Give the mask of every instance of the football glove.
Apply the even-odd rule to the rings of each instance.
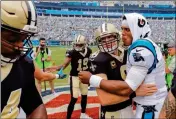
[[[66,78],[67,75],[63,73],[63,66],[58,72],[57,74],[59,75],[59,79],[62,79]]]

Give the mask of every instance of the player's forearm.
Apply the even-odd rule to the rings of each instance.
[[[65,61],[62,66],[63,66],[63,69],[67,68],[67,67],[70,63],[70,61]]]
[[[43,76],[41,80],[44,81],[49,81],[55,79],[56,79],[56,75],[51,73],[43,72]]]
[[[71,62],[71,58],[67,57],[65,58],[67,59],[65,59],[63,64],[58,67],[61,68],[63,67],[64,70],[70,63]]]
[[[69,61],[68,63],[65,63],[62,65],[63,69],[67,68],[68,64],[69,66]]]
[[[44,81],[49,81],[55,79],[56,79],[56,74],[48,73],[46,72],[42,72],[42,74],[35,77],[37,80]]]
[[[118,95],[124,96],[128,96],[133,92],[126,82],[122,81],[110,80],[102,80],[100,83],[100,88],[110,93],[112,93]]]
[[[65,67],[66,69],[69,64],[68,62],[68,64],[64,64],[57,66],[57,71],[59,71],[62,67],[64,71]]]

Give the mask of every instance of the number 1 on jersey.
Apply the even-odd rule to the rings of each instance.
[[[78,62],[78,66],[77,71],[83,71],[87,69],[88,67],[88,58],[83,58],[85,59],[79,59]]]

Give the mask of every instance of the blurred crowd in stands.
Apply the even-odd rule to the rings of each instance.
[[[79,33],[86,36],[90,41],[94,39],[94,30],[103,23],[106,22],[108,22],[114,24],[120,30],[121,20],[120,18],[112,19],[113,18],[107,20],[106,18],[102,19],[90,18],[72,18],[65,17],[45,16],[39,16],[38,19],[38,24],[39,32],[37,37],[44,37],[48,40],[70,41],[72,41],[74,37],[75,34]],[[174,40],[175,38],[175,20],[162,20],[152,19],[148,19],[148,21],[151,27],[152,33],[152,39],[157,42],[160,41],[167,41]]]

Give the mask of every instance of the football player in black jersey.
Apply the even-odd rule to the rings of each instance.
[[[90,58],[91,64],[90,68],[92,73],[100,76],[107,80],[112,80],[116,79],[124,81],[125,77],[126,51],[124,47],[119,47],[119,45],[121,37],[118,30],[117,29],[113,24],[107,23],[103,23],[95,32],[95,36],[99,49],[100,50],[92,54]],[[101,89],[96,89],[101,105],[101,119],[110,118],[128,118],[132,117],[133,114],[131,104],[132,104],[132,100],[128,97],[123,96],[119,96],[112,94],[106,92]]]
[[[89,69],[89,65],[88,60],[92,51],[88,46],[87,48],[87,42],[85,36],[81,35],[77,35],[74,40],[73,43],[73,48],[66,51],[66,58],[63,64],[57,67],[57,70],[61,69],[61,67],[65,69],[71,62],[70,80],[70,86],[71,100],[68,107],[67,112],[67,119],[70,119],[73,111],[74,110],[74,106],[77,100],[79,95],[79,91],[80,91],[82,96],[81,101],[81,105],[82,111],[81,109],[81,114],[80,118],[90,118],[86,113],[85,115],[86,109],[87,101],[88,85],[86,84],[81,83],[79,79],[78,78],[78,73],[81,71],[88,71]]]
[[[91,62],[91,67],[90,67],[92,74],[95,74],[107,80],[113,80],[115,79],[123,81],[125,79],[126,75],[126,66],[127,52],[126,48],[121,45],[120,44],[121,37],[119,32],[113,24],[108,23],[104,23],[99,27],[98,28],[95,33],[95,36],[99,49],[100,50],[92,54],[90,58]],[[97,93],[100,100],[101,106],[101,117],[102,119],[109,118],[131,118],[133,117],[132,106],[131,108],[133,94],[130,99],[128,96],[116,95],[107,92],[99,88],[97,88]],[[145,86],[140,90],[142,91],[136,94],[140,96],[143,91],[147,94],[146,90],[146,86]],[[82,71],[79,75],[83,82],[85,75],[86,77],[86,71],[83,77],[83,73]]]
[[[27,118],[47,118],[46,109],[38,92],[35,85],[34,74],[34,66],[33,62],[29,59],[24,56],[32,49],[32,45],[30,39],[33,34],[37,33],[37,29],[36,25],[37,21],[36,11],[33,2],[29,1],[2,1],[1,4],[1,61],[1,118],[17,118],[19,111],[19,106],[23,109],[27,116]],[[23,48],[23,42],[26,38],[25,46],[27,44],[28,47]]]

